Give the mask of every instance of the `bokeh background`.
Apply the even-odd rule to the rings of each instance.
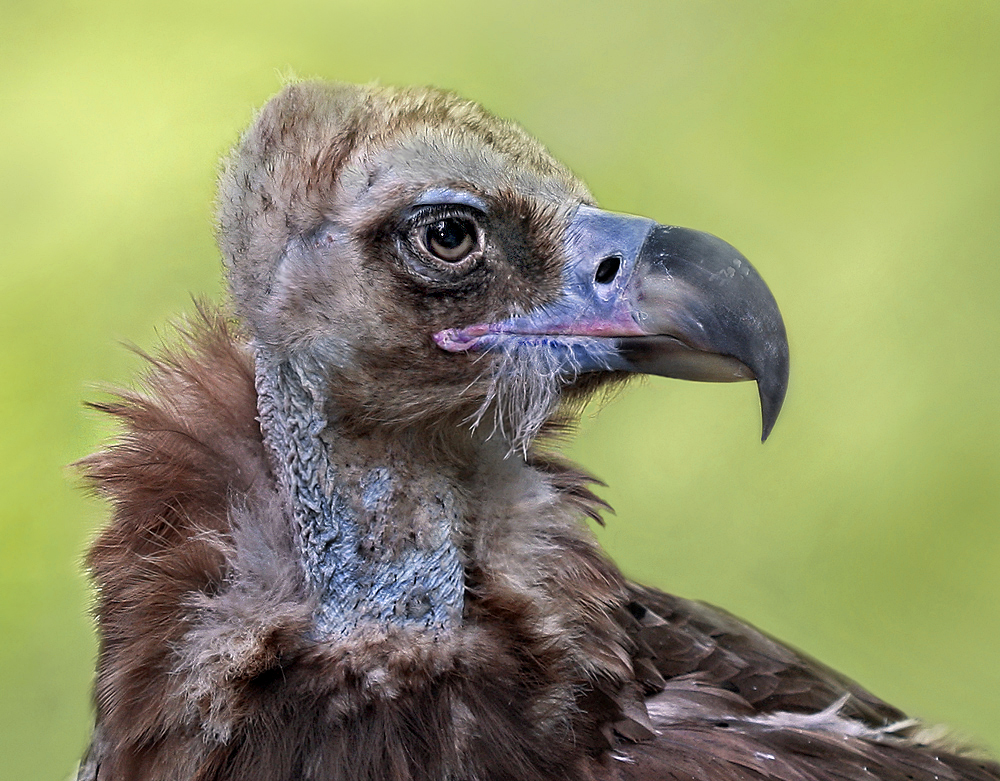
[[[191,309],[191,295],[220,295],[211,213],[216,162],[262,102],[290,75],[450,87],[523,124],[586,180],[604,206],[714,232],[741,248],[767,278],[785,314],[794,359],[788,402],[769,443],[760,446],[754,387],[697,385],[654,379],[633,385],[584,421],[571,453],[610,483],[604,494],[619,512],[599,535],[629,573],[675,592],[720,604],[828,662],[915,715],[950,723],[971,740],[1000,752],[1000,369],[1000,2],[761,2],[719,1],[363,2],[3,1],[0,13],[0,779],[67,778],[87,740],[94,645],[82,554],[104,515],[100,503],[83,495],[66,465],[90,451],[110,432],[80,405],[104,384],[127,384],[141,363],[121,342],[153,348],[171,317]]]

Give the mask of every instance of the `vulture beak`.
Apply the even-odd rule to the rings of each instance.
[[[569,376],[591,371],[629,371],[690,380],[720,382],[757,380],[762,413],[762,441],[768,437],[781,408],[788,382],[789,353],[783,320],[773,296],[761,277],[737,249],[710,234],[656,223],[648,219],[580,206],[571,219],[565,234],[564,288],[559,299],[524,316],[435,333],[436,344],[447,351],[490,350],[514,339],[523,344],[557,352]]]

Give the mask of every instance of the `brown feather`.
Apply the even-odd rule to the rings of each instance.
[[[80,779],[408,779],[449,777],[523,779],[582,778],[775,779],[960,778],[1000,779],[998,767],[919,745],[900,734],[845,738],[830,730],[767,726],[747,719],[770,713],[813,713],[850,694],[840,713],[875,731],[903,716],[854,684],[717,610],[633,585],[627,593],[616,571],[581,532],[551,531],[540,590],[526,592],[487,564],[472,571],[465,626],[450,639],[397,630],[333,646],[309,638],[311,603],[295,560],[287,517],[260,441],[249,357],[222,315],[206,311],[183,331],[184,346],[152,360],[144,394],[128,394],[101,407],[123,422],[123,434],[109,449],[82,462],[85,475],[114,508],[113,521],[95,543],[88,560],[99,591],[97,614],[101,642],[96,693],[98,728]],[[587,477],[566,464],[537,456],[535,462],[572,513],[579,512]],[[642,690],[658,690],[647,714]]]
[[[124,431],[114,446],[81,462],[85,475],[114,508],[113,521],[94,544],[88,561],[98,589],[97,620],[101,640],[96,696],[99,729],[87,767],[101,767],[96,778],[261,778],[432,778],[456,774],[481,778],[578,778],[601,747],[597,715],[577,705],[598,680],[620,687],[630,671],[624,635],[607,610],[623,594],[617,573],[586,537],[568,527],[546,531],[545,577],[533,598],[488,565],[479,569],[470,590],[468,627],[451,639],[408,633],[376,634],[351,646],[322,644],[309,637],[310,600],[295,562],[288,521],[262,449],[248,355],[221,315],[208,312],[184,331],[185,347],[153,359],[144,394],[127,394],[101,407],[122,421]],[[618,717],[610,704],[606,719]]]

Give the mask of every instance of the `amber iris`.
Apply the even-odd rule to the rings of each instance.
[[[472,223],[467,220],[455,218],[446,218],[433,223],[427,227],[425,236],[426,246],[435,257],[447,262],[454,263],[462,260],[476,247],[476,231]]]

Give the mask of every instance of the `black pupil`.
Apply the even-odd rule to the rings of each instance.
[[[435,245],[445,250],[453,250],[458,248],[469,239],[470,231],[468,224],[464,221],[456,219],[445,219],[433,224],[428,231],[431,242]]]

